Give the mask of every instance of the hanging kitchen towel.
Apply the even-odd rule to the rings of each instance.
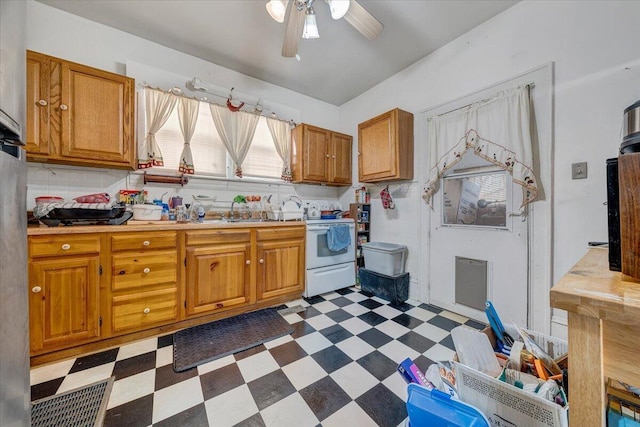
[[[382,203],[384,209],[394,209],[395,205],[389,192],[388,187],[387,185],[380,193],[380,195]]]
[[[351,240],[350,229],[348,225],[344,224],[337,225],[332,225],[328,228],[327,233],[327,241],[328,247],[330,251],[340,251],[346,248],[351,244]]]

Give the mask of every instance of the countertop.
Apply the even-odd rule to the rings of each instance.
[[[569,426],[600,427],[605,425],[605,412],[607,401],[605,394],[605,378],[611,378],[637,386],[640,382],[640,372],[638,368],[638,355],[640,351],[640,342],[637,338],[640,325],[640,281],[618,272],[609,271],[608,250],[604,248],[593,248],[552,288],[550,293],[551,307],[568,310],[569,378]]]
[[[154,231],[173,230],[180,231],[184,230],[207,229],[259,228],[266,227],[286,227],[306,225],[305,221],[268,221],[254,222],[250,221],[240,222],[206,221],[203,223],[177,223],[174,221],[147,221],[129,220],[126,224],[118,225],[78,225],[50,227],[43,225],[29,225],[27,231],[28,236],[43,235],[58,235],[79,234],[108,232],[112,233],[138,231]]]
[[[608,263],[608,250],[604,248],[592,248],[587,253],[551,290],[550,295],[551,306],[589,317],[612,321],[623,324],[640,324],[640,280],[632,278],[619,272],[610,271]]]

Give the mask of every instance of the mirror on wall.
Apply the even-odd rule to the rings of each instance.
[[[507,228],[507,209],[508,203],[507,172],[500,170],[470,172],[459,174],[451,174],[443,178],[443,201],[442,224],[452,226],[466,226],[500,228]]]

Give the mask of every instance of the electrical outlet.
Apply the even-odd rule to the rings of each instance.
[[[587,162],[581,162],[579,163],[573,163],[572,166],[572,179],[582,179],[587,178]]]

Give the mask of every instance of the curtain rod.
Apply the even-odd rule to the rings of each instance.
[[[490,101],[496,98],[496,94],[495,94],[490,97],[477,101],[471,103],[454,109],[428,118],[428,120],[430,120],[435,117],[440,117],[457,111],[468,107],[475,104],[478,104]],[[531,82],[526,84],[517,86],[518,87],[528,87],[529,91],[535,87],[535,83]],[[503,91],[504,90],[500,90],[498,93]]]
[[[184,93],[180,88],[176,86],[170,89],[164,89],[152,86],[145,82],[139,82],[136,86],[147,89],[157,90],[163,92],[168,92],[176,96],[183,97],[189,99],[193,99],[210,104],[226,108],[228,108],[227,105],[223,105],[210,100],[206,97],[200,98],[196,96],[190,96]],[[271,111],[271,114],[264,114],[264,106],[262,111],[257,110],[251,111],[247,111],[239,110],[242,112],[250,114],[254,114],[287,123],[292,127],[296,127],[296,122],[292,120],[294,119],[286,120],[278,118],[275,112]],[[230,98],[205,91],[205,93],[228,100]],[[242,104],[257,107],[258,104],[244,103]]]

